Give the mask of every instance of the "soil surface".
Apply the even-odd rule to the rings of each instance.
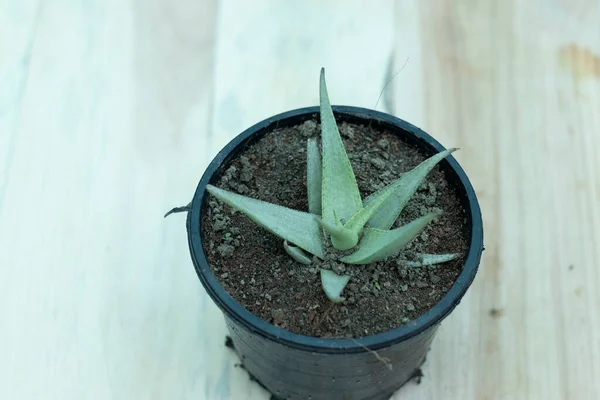
[[[448,184],[438,166],[429,175],[402,212],[394,227],[403,225],[431,211],[443,211],[443,215],[431,222],[423,232],[407,246],[401,255],[367,265],[346,265],[336,260],[335,250],[329,249],[326,260],[313,259],[313,264],[305,265],[292,261],[283,248],[282,240],[259,227],[245,216],[210,196],[202,212],[202,220],[204,247],[212,269],[222,285],[233,297],[252,313],[273,324],[296,333],[320,337],[359,337],[384,332],[402,325],[421,315],[438,302],[453,284],[462,267],[467,249],[467,218],[458,196]],[[310,120],[296,127],[277,129],[248,147],[233,161],[216,183],[218,187],[255,198],[303,211],[308,211],[306,183],[306,138],[320,136],[320,126],[316,121]],[[339,128],[363,198],[393,181],[428,157],[392,133],[365,126],[341,122]],[[318,268],[331,269],[339,274],[350,274],[352,278],[342,294],[347,300],[335,305],[328,300],[321,287]],[[461,257],[448,263],[424,267],[407,267],[407,261],[416,261],[418,253],[460,253]]]

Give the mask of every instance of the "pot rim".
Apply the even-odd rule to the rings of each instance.
[[[353,339],[341,338],[320,338],[298,334],[271,324],[248,311],[223,288],[212,271],[203,249],[201,229],[201,211],[207,191],[206,186],[217,178],[228,161],[238,153],[237,149],[257,133],[265,134],[277,128],[281,121],[301,117],[305,120],[319,114],[319,106],[296,109],[278,114],[264,120],[250,127],[234,138],[216,155],[205,171],[196,189],[187,220],[188,241],[192,260],[198,276],[209,295],[222,311],[250,331],[292,347],[320,353],[345,353],[365,351],[365,347],[371,350],[387,347],[406,340],[440,323],[459,303],[474,279],[478,269],[483,249],[483,226],[481,213],[475,192],[464,171],[452,155],[448,156],[442,163],[447,163],[462,185],[467,196],[466,212],[470,221],[471,235],[468,252],[462,270],[452,286],[440,301],[425,313],[406,324],[385,332]],[[334,114],[347,116],[356,119],[372,120],[390,129],[407,132],[421,142],[437,152],[445,150],[443,146],[424,131],[405,121],[385,113],[360,107],[346,106],[332,106]]]

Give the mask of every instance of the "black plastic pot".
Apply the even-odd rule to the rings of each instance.
[[[204,174],[196,190],[187,220],[188,239],[192,259],[199,277],[207,292],[223,312],[236,350],[248,372],[277,398],[324,400],[347,399],[388,399],[396,390],[413,377],[423,363],[439,324],[458,304],[475,277],[483,249],[483,231],[481,213],[475,193],[465,173],[453,157],[448,157],[439,164],[449,183],[457,188],[467,215],[470,238],[470,245],[464,266],[455,283],[438,304],[415,320],[388,332],[355,339],[324,339],[296,334],[268,323],[249,312],[228,294],[213,274],[204,253],[201,223],[201,212],[207,196],[206,185],[215,182],[228,165],[229,161],[243,150],[245,146],[259,139],[265,134],[278,127],[294,126],[309,119],[319,118],[319,107],[309,107],[276,115],[251,127],[232,140],[213,160]],[[333,106],[337,122],[369,123],[373,126],[395,132],[405,140],[417,146],[428,156],[445,149],[436,140],[411,124],[387,114],[367,109],[344,106]],[[383,362],[385,357],[390,363]]]

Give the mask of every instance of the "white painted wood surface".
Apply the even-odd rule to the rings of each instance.
[[[457,155],[476,187],[485,217],[486,249],[480,273],[468,295],[440,329],[424,371],[426,376],[421,385],[407,384],[393,399],[599,399],[600,389],[600,219],[600,2],[588,0],[508,0],[354,1],[130,0],[1,0],[0,15],[0,399],[267,399],[268,395],[235,366],[236,357],[223,346],[224,319],[202,289],[189,260],[183,215],[162,220],[165,210],[188,201],[209,159],[232,137],[262,118],[293,108],[317,104],[318,68],[326,67],[332,102],[373,108],[390,70],[394,73],[409,59],[377,106],[424,128],[446,145],[463,148]]]

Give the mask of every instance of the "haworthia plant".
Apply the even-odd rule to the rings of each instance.
[[[442,160],[457,149],[452,148],[434,155],[395,181],[362,200],[354,173],[339,132],[328,96],[324,68],[320,75],[321,155],[316,139],[308,139],[307,144],[307,188],[309,212],[302,212],[223,190],[211,185],[207,186],[208,193],[246,215],[263,228],[283,239],[283,247],[293,260],[301,264],[312,264],[311,254],[319,258],[324,259],[324,241],[329,240],[334,249],[352,251],[337,259],[347,264],[366,264],[397,256],[409,242],[419,235],[426,226],[441,213],[429,213],[401,227],[390,230],[405,206],[431,170]],[[321,269],[320,274],[323,290],[332,303],[344,301],[341,294],[350,279],[350,275],[339,275],[329,270]],[[457,258],[458,254],[447,254],[435,255],[430,254],[421,256],[419,261],[411,261],[409,266],[416,267],[446,262]]]

